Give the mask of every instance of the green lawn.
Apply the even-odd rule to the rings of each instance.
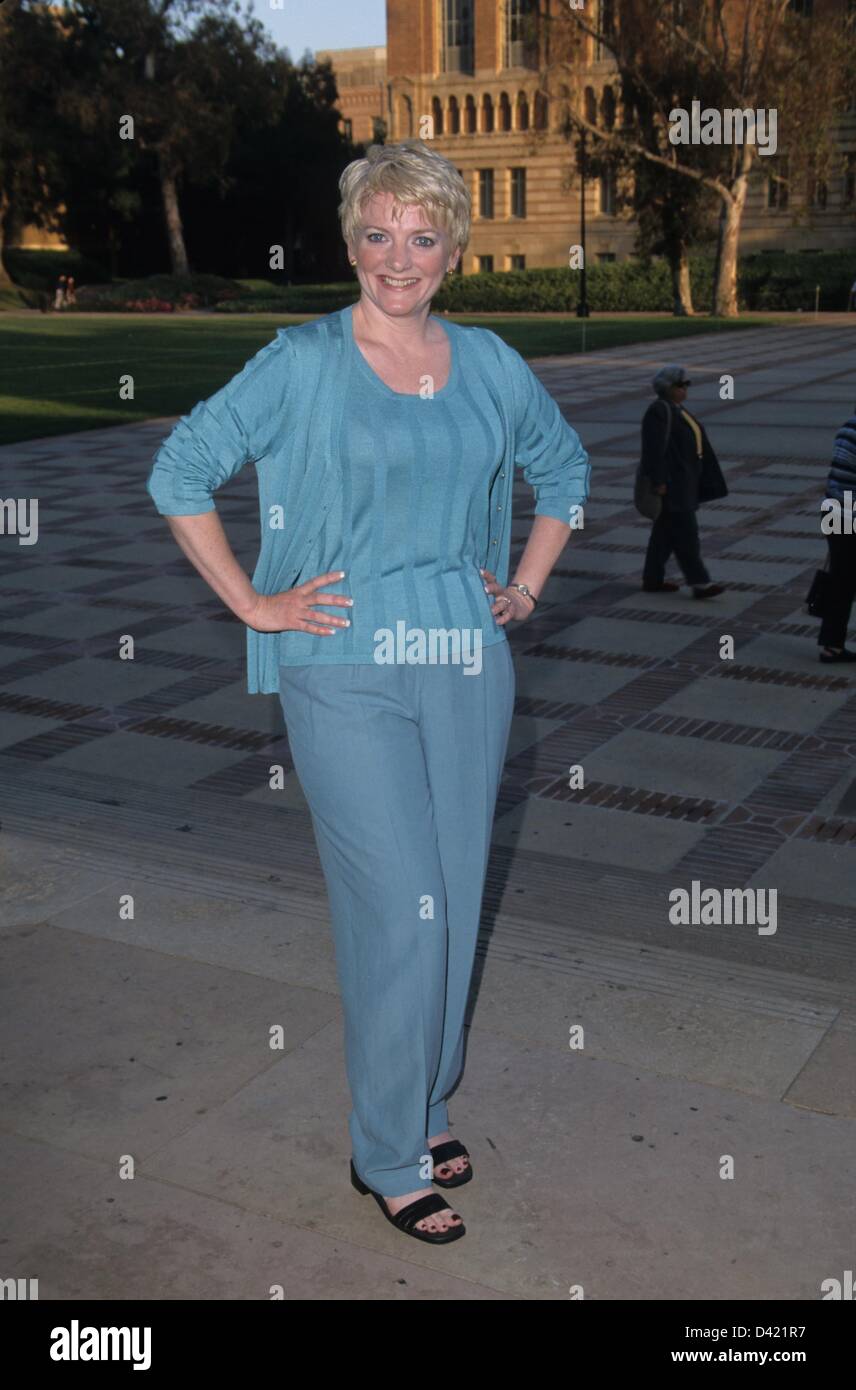
[[[183,414],[223,385],[261,347],[273,337],[276,327],[304,321],[304,316],[214,315],[203,317],[158,317],[81,314],[65,317],[0,315],[0,440],[1,444],[135,421]],[[455,321],[489,327],[526,357],[578,352],[689,335],[770,325],[778,321],[775,315],[748,315],[738,320],[681,320],[660,316],[599,317],[584,322],[573,317],[460,315]],[[119,378],[126,373],[134,378],[135,399],[119,400]]]

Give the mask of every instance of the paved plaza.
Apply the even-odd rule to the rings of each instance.
[[[464,1080],[449,1104],[453,1131],[471,1151],[475,1179],[454,1195],[469,1233],[446,1249],[408,1240],[351,1189],[342,1025],[325,894],[307,809],[292,766],[278,698],[246,695],[244,630],[185,561],[144,489],[153,453],[173,421],[93,431],[0,448],[3,496],[39,497],[39,543],[0,537],[0,939],[3,949],[3,1185],[8,1202],[2,1277],[38,1278],[41,1299],[267,1299],[278,1284],[288,1299],[566,1299],[580,1285],[586,1299],[819,1299],[821,1282],[852,1269],[856,1084],[856,678],[846,666],[821,666],[804,594],[825,553],[818,513],[833,437],[856,403],[856,331],[824,322],[700,337],[531,363],[590,451],[592,498],[532,620],[510,631],[517,677],[516,710],[490,859]],[[693,375],[688,405],[704,421],[728,479],[730,496],[700,510],[704,558],[728,592],[711,601],[639,588],[648,525],[632,509],[632,480],[651,375],[665,361],[681,362]],[[671,923],[670,892],[701,887],[777,890],[776,926]],[[216,495],[237,556],[252,571],[259,543],[255,472],[249,467]],[[532,492],[521,478],[515,492],[513,559],[532,525]],[[117,659],[124,634],[135,638],[134,661]],[[285,768],[284,789],[269,789],[271,765]],[[720,399],[722,375],[734,376],[734,400]],[[719,656],[724,635],[734,638],[734,660]],[[569,768],[581,765],[585,785],[569,786]]]

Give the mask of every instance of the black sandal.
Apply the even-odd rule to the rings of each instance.
[[[849,662],[856,661],[856,652],[849,650],[845,647],[838,649],[827,647],[822,647],[819,656],[820,661],[824,663],[828,663]]]
[[[444,1188],[452,1188],[460,1186],[471,1180],[473,1174],[472,1165],[468,1151],[459,1141],[453,1139],[433,1147],[429,1146],[434,1166],[434,1174],[432,1181],[437,1185]],[[460,1173],[456,1173],[450,1178],[442,1178],[436,1174],[437,1165],[442,1166],[457,1157],[466,1158],[468,1162],[468,1167]]]
[[[402,1232],[428,1243],[439,1244],[448,1243],[463,1236],[466,1230],[463,1222],[443,1232],[434,1232],[416,1229],[416,1222],[448,1208],[448,1204],[437,1193],[433,1192],[409,1204],[394,1215],[390,1212],[382,1195],[367,1186],[359,1177],[351,1159],[350,1170],[352,1186],[362,1195],[369,1194],[373,1196],[387,1220]]]

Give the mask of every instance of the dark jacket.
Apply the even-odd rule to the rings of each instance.
[[[663,498],[664,506],[671,511],[693,511],[703,502],[726,496],[728,490],[714,450],[700,421],[703,455],[698,459],[695,434],[677,405],[658,397],[647,409],[642,422],[642,467],[655,486],[665,482],[668,490]],[[671,416],[671,430],[667,429],[669,412]]]
[[[835,438],[831,465],[828,476],[825,496],[835,498],[840,502],[844,502],[844,491],[848,490],[856,499],[856,414],[840,428]]]

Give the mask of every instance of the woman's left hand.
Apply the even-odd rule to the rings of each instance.
[[[534,612],[534,605],[518,590],[512,587],[504,587],[499,585],[494,574],[485,569],[480,569],[486,592],[496,597],[491,607],[497,625],[505,625],[511,620],[524,621]]]

